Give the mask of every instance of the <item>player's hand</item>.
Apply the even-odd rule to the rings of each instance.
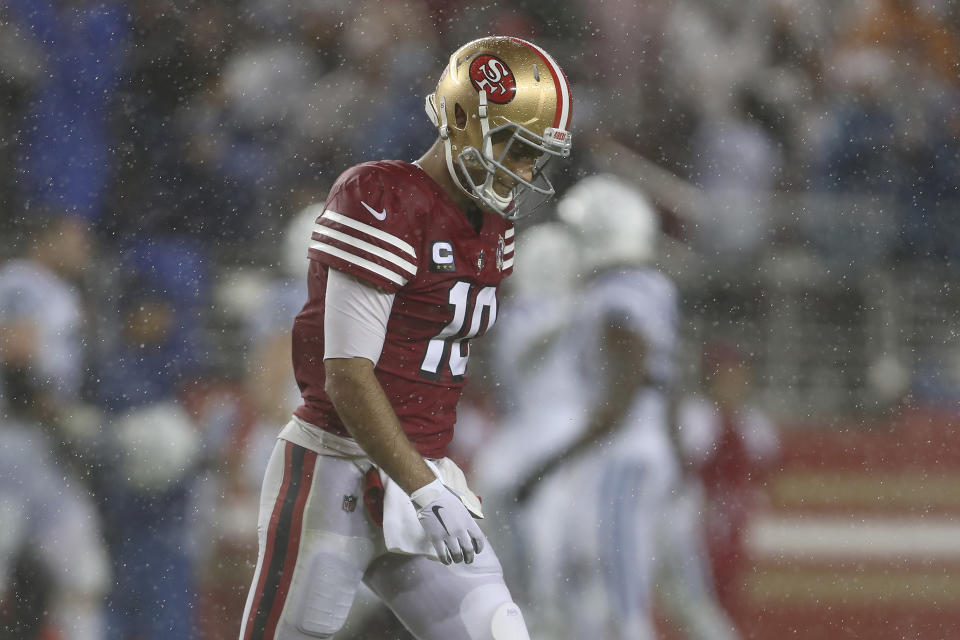
[[[419,521],[437,552],[441,561],[448,565],[454,562],[472,563],[476,554],[482,551],[485,541],[484,535],[470,513],[459,498],[438,479],[433,482],[411,493],[411,500],[416,508]]]

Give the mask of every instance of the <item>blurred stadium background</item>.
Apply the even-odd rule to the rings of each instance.
[[[384,158],[415,159],[434,138],[421,107],[449,51],[462,42],[491,32],[528,37],[556,55],[574,85],[574,159],[553,171],[559,191],[591,172],[610,171],[633,180],[655,200],[671,238],[662,264],[683,292],[685,380],[696,387],[703,346],[718,341],[733,344],[752,366],[756,396],[780,429],[782,455],[762,479],[763,499],[749,515],[731,614],[746,638],[949,638],[960,628],[960,459],[955,442],[960,399],[958,261],[960,248],[960,3],[944,0],[674,0],[368,1],[4,0],[0,13],[0,260],[12,260],[65,215],[79,224],[79,264],[72,277],[84,316],[82,383],[70,402],[52,400],[61,460],[75,468],[101,508],[114,563],[129,536],[119,530],[145,518],[182,522],[193,637],[233,637],[255,558],[256,499],[265,447],[297,401],[288,370],[289,322],[300,306],[302,264],[287,268],[286,232],[301,209],[320,202],[337,173],[354,162]],[[104,478],[125,454],[114,436],[130,413],[165,401],[185,408],[201,456],[170,463],[193,471],[169,480],[144,504],[121,506],[105,497]],[[26,594],[3,603],[3,637],[33,637],[44,579],[22,570],[17,582]],[[45,239],[49,253],[67,255],[63,230]],[[493,380],[475,374],[472,393],[493,395]],[[12,334],[4,333],[0,354],[12,352]],[[182,497],[168,497],[170,483],[184,488]],[[551,219],[546,208],[532,222]]]

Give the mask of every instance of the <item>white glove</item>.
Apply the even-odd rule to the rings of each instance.
[[[418,519],[438,554],[441,561],[447,565],[461,562],[472,563],[475,554],[482,551],[486,539],[470,513],[456,494],[438,479],[413,492],[410,497],[417,510]]]

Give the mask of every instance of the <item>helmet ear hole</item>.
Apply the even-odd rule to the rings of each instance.
[[[461,130],[465,129],[467,122],[467,115],[465,111],[459,103],[456,103],[454,108],[455,122],[456,127]]]

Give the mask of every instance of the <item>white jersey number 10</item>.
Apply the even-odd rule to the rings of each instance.
[[[429,343],[420,370],[422,375],[429,379],[438,379],[442,376],[444,367],[449,366],[451,374],[456,381],[462,379],[465,373],[469,354],[469,340],[478,335],[484,333],[492,327],[496,319],[497,309],[496,287],[488,286],[478,290],[467,281],[458,281],[449,291],[449,303],[453,311],[453,319]]]

